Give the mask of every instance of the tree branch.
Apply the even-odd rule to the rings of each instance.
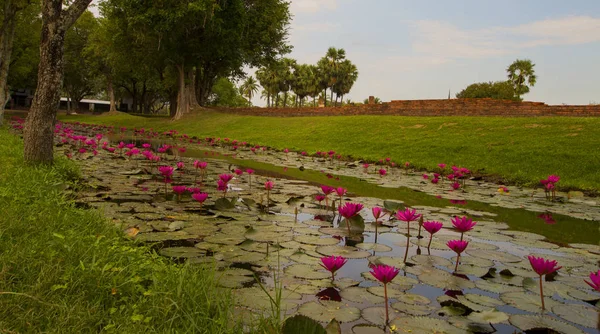
[[[85,11],[92,0],[76,0],[67,8],[69,9],[64,10],[61,16],[61,23],[62,27],[66,30],[70,28],[83,13]]]

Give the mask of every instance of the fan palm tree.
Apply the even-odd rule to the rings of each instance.
[[[518,59],[514,62],[507,68],[508,80],[513,86],[516,94],[519,98],[530,91],[530,87],[533,87],[536,83],[537,78],[535,74],[534,68],[535,64],[533,64],[531,60],[527,59],[522,60]]]
[[[252,96],[258,92],[258,84],[255,78],[251,76],[244,81],[244,82],[241,86],[242,95],[247,96],[249,102],[252,104],[251,99],[252,101]]]

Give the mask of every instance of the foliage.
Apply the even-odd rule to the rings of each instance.
[[[529,92],[531,87],[533,87],[536,83],[537,79],[534,68],[535,64],[533,64],[531,60],[527,59],[522,60],[518,59],[507,68],[508,80],[513,86],[516,95],[520,98],[520,96]]]
[[[41,23],[41,18],[38,14],[39,10],[39,6],[30,6],[19,14],[16,25],[11,62],[9,70],[8,83],[11,89],[35,89],[37,82],[37,69],[39,61],[39,50]]]
[[[313,105],[317,104],[316,99],[322,93],[321,99],[327,104],[328,100],[342,103],[344,95],[349,93],[358,77],[358,71],[355,65],[345,58],[345,49],[328,48],[327,55],[320,59],[316,65],[306,64],[298,64],[295,60],[288,58],[283,58],[273,62],[259,69],[256,74],[258,79],[266,94],[267,106],[279,106],[280,93],[283,93],[281,106],[288,107],[288,91],[293,91],[296,95],[293,102],[295,106],[303,106],[305,97],[313,97]],[[323,97],[327,96],[327,89],[331,89],[329,99]],[[332,99],[335,92],[335,100]]]
[[[595,171],[596,161],[600,161],[600,152],[595,148],[600,147],[600,119],[589,117],[545,117],[541,118],[499,117],[409,117],[366,115],[357,116],[315,117],[259,117],[207,111],[183,122],[172,122],[136,117],[71,117],[66,119],[119,126],[153,128],[158,131],[175,130],[200,137],[212,136],[234,138],[281,149],[286,148],[310,152],[329,150],[345,155],[377,161],[383,157],[390,157],[395,161],[410,161],[414,167],[435,170],[440,162],[465,166],[478,173],[497,176],[501,180],[534,186],[549,174],[560,174],[562,186],[597,191],[600,187],[600,174]],[[398,121],[402,121],[402,128],[398,127]],[[378,135],[373,135],[375,125]]]
[[[251,106],[252,103],[252,97],[255,95],[259,88],[258,89],[258,84],[256,80],[253,76],[249,76],[240,87],[240,94],[242,94],[242,96],[246,96]]]
[[[68,97],[72,100],[74,109],[78,111],[78,102],[85,97],[95,94],[99,85],[98,78],[99,70],[95,65],[98,63],[94,61],[92,53],[86,52],[86,49],[89,44],[89,40],[94,32],[97,28],[98,24],[94,16],[90,11],[85,11],[77,21],[67,32],[65,37],[64,56],[64,75],[63,86]]]
[[[212,93],[209,99],[209,105],[213,106],[232,107],[246,107],[251,105],[250,102],[243,97],[233,83],[229,79],[225,78],[219,78],[216,82],[212,89]]]
[[[125,333],[156,332],[185,332],[240,333],[231,317],[231,301],[229,292],[216,287],[214,270],[210,268],[171,264],[166,259],[151,252],[149,247],[139,245],[125,238],[121,232],[103,219],[97,212],[77,208],[68,200],[70,189],[77,186],[78,171],[73,163],[64,158],[57,158],[53,167],[28,167],[24,165],[21,140],[4,130],[0,130],[0,158],[3,164],[0,170],[0,205],[3,209],[0,218],[0,264],[2,278],[0,282],[0,327],[18,332],[61,332],[80,333],[92,331],[113,331]]]
[[[456,98],[490,98],[495,99],[506,100],[521,101],[520,97],[516,95],[513,85],[507,81],[498,81],[496,82],[489,82],[475,83],[468,86],[460,92],[456,94]]]

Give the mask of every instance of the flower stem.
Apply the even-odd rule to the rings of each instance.
[[[387,286],[386,282],[385,284],[384,282],[384,296],[385,302],[386,316],[385,323],[386,327],[389,321],[388,304]]]
[[[429,243],[428,242],[428,247],[427,247],[429,251],[432,240],[433,235],[431,233]]]
[[[457,256],[456,263],[454,271],[455,273],[457,270],[460,258],[460,253],[458,253]]]
[[[540,279],[539,283],[540,287],[540,292],[541,298],[542,310],[545,310],[544,297],[543,292],[542,279],[542,275],[540,275]]]
[[[464,232],[461,232],[461,239],[459,240],[463,241]]]
[[[348,218],[345,218],[345,219],[347,226],[349,237],[351,233],[350,228],[349,222]]]

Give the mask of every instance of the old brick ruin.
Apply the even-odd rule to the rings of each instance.
[[[262,108],[258,107],[248,108],[219,108],[217,110],[248,115],[273,116],[324,116],[347,115],[386,115],[409,116],[563,116],[586,117],[600,116],[600,105],[548,105],[542,102],[517,102],[505,100],[483,99],[441,99],[437,100],[394,100],[385,103],[338,107],[329,107],[279,108]]]

